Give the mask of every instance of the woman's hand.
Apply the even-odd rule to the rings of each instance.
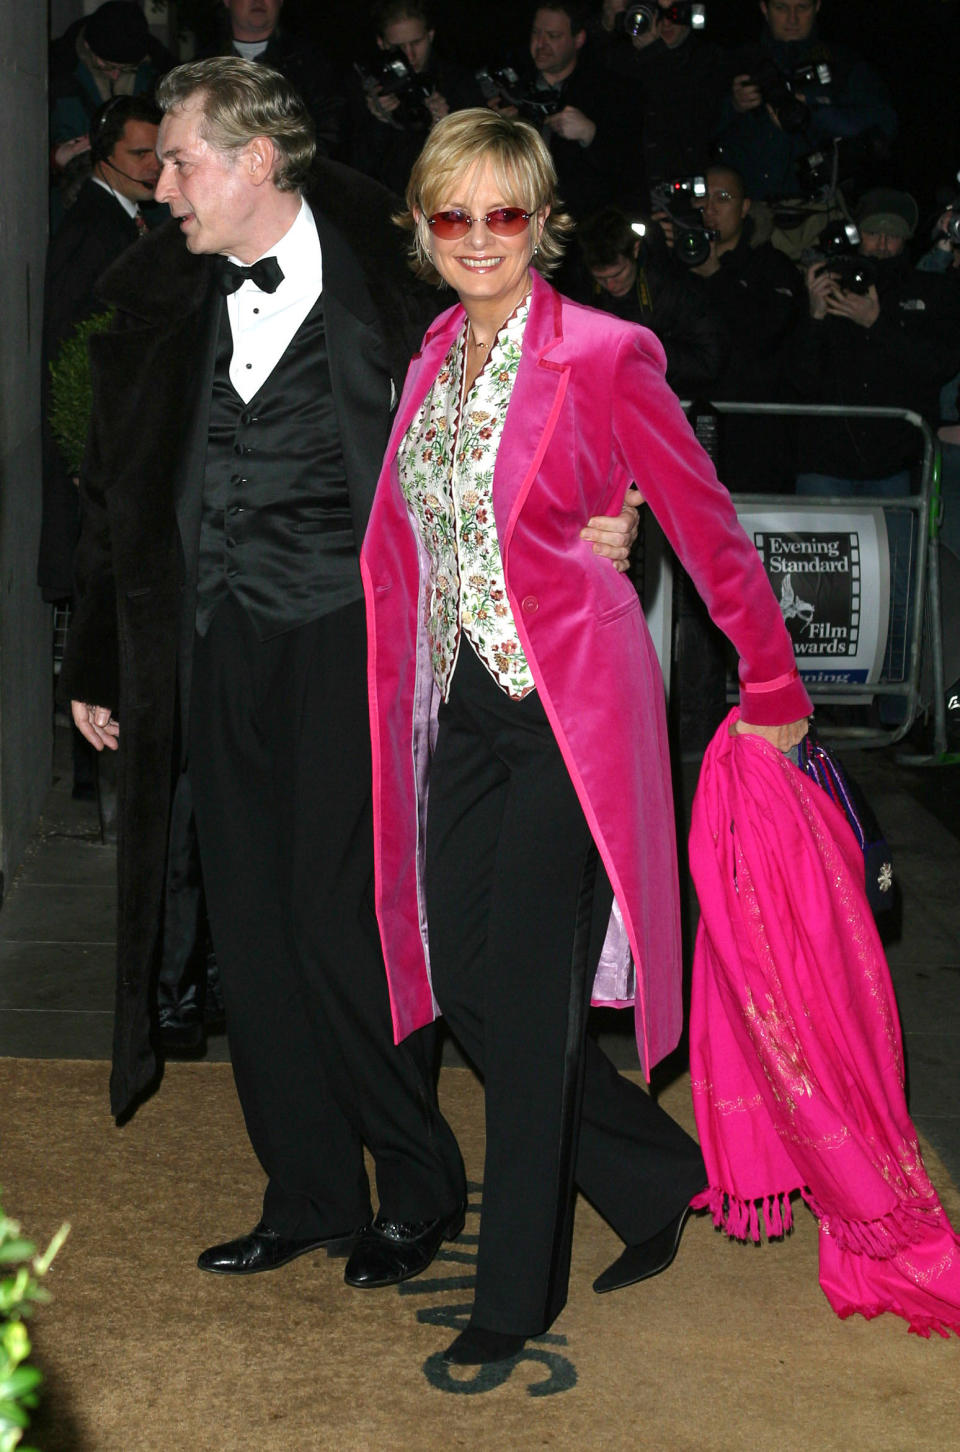
[[[735,731],[740,734],[755,734],[761,736],[780,751],[786,753],[806,736],[808,729],[808,719],[805,717],[791,723],[773,726],[762,725],[745,722],[741,719],[736,720]]]
[[[626,572],[629,568],[631,551],[639,530],[639,508],[644,503],[642,494],[636,485],[632,485],[625,496],[624,505],[617,517],[593,516],[580,534],[581,539],[593,543],[593,553],[611,560],[618,572]]]

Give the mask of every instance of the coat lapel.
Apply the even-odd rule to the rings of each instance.
[[[196,564],[202,490],[196,483],[203,477],[219,325],[224,304],[219,294],[213,289],[198,312],[186,320],[179,355],[186,365],[181,375],[181,398],[187,405],[181,452],[173,482],[175,507],[188,578],[191,583]]]
[[[321,244],[323,263],[323,309],[331,386],[340,428],[340,439],[357,543],[364,535],[387,440],[391,409],[396,400],[394,370],[380,318],[353,246],[320,210],[315,202],[311,202]]]
[[[571,365],[550,356],[562,342],[561,297],[534,271],[529,315],[523,339],[523,352],[504,426],[493,479],[494,505],[502,554],[505,560],[516,521],[538,472],[545,452],[551,440],[567,388]]]

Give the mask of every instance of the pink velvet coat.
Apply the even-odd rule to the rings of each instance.
[[[651,332],[564,299],[535,274],[522,355],[492,480],[494,507],[508,595],[526,658],[613,888],[615,907],[594,987],[594,1001],[635,1006],[638,1048],[646,1071],[677,1044],[682,1024],[678,880],[662,677],[634,586],[578,537],[589,516],[618,513],[634,479],[718,624],[739,651],[743,719],[768,725],[796,720],[810,711],[776,599],[730,502],[664,379],[664,352]],[[429,765],[438,703],[423,621],[427,561],[398,483],[397,452],[464,320],[460,305],[437,318],[409,369],[360,557],[368,613],[369,685],[373,756],[376,899],[397,1040],[435,1016],[422,877]]]

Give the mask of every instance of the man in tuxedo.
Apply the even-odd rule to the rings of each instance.
[[[344,1278],[357,1287],[389,1285],[419,1273],[463,1224],[465,1184],[458,1148],[435,1100],[432,1034],[421,1030],[396,1046],[374,907],[366,640],[358,554],[398,392],[424,325],[422,301],[388,223],[394,199],[373,182],[328,161],[315,162],[310,116],[287,81],[256,63],[225,56],[178,67],[161,83],[158,198],[169,205],[173,220],[142,244],[150,285],[121,264],[108,277],[104,295],[118,308],[114,330],[94,341],[95,415],[84,478],[74,627],[62,675],[75,720],[92,744],[120,750],[120,965],[112,1102],[124,1114],[155,1078],[148,1009],[171,769],[184,761],[192,787],[214,948],[220,964],[234,1073],[248,1132],[268,1179],[261,1218],[252,1231],[202,1252],[200,1268],[230,1275],[268,1270],[316,1247],[351,1246]],[[379,1212],[372,1218],[363,1144],[375,1157]]]

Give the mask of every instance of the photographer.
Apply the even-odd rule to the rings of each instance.
[[[709,143],[719,124],[721,103],[726,88],[727,66],[723,51],[702,32],[693,28],[693,8],[688,0],[649,0],[639,17],[641,23],[650,12],[652,19],[638,34],[628,34],[624,21],[641,8],[622,0],[605,0],[596,34],[599,52],[608,71],[638,86],[642,104],[642,140],[647,180],[652,184],[674,176],[702,172],[709,158]]]
[[[782,344],[798,321],[803,305],[803,282],[798,270],[765,238],[770,224],[761,207],[765,228],[756,224],[743,179],[734,169],[718,164],[706,170],[706,195],[693,203],[700,207],[703,224],[711,233],[708,257],[688,269],[700,293],[700,306],[708,305],[722,325],[728,345],[725,364],[710,395],[716,399],[746,402],[776,401],[784,396],[777,357]],[[727,416],[721,419],[723,477],[730,489],[778,492],[791,486],[783,472],[786,447],[782,421],[770,416]],[[671,246],[674,228],[664,220],[664,231]]]
[[[551,151],[566,212],[580,220],[614,199],[632,210],[646,198],[641,143],[642,115],[639,98],[630,87],[594,61],[587,47],[587,8],[576,0],[557,0],[554,4],[540,6],[533,14],[530,43],[533,71],[521,80],[542,106],[541,135]],[[520,110],[506,99],[495,97],[487,101],[488,106],[508,116],[519,116]]]
[[[855,214],[861,239],[852,255],[829,256],[807,268],[808,317],[800,323],[791,341],[788,358],[790,380],[799,400],[852,405],[882,405],[913,409],[929,420],[937,418],[939,389],[960,367],[960,290],[951,279],[912,269],[906,249],[919,221],[916,203],[908,193],[878,188],[863,196]],[[919,434],[909,424],[815,418],[803,431],[800,446],[798,492],[875,492],[909,493],[909,470],[919,455]]]
[[[619,208],[610,206],[586,220],[578,230],[577,239],[593,285],[581,299],[623,319],[651,328],[663,345],[667,360],[667,381],[680,397],[700,396],[712,392],[727,350],[721,324],[709,306],[705,307],[685,268],[677,262],[656,231],[648,226],[642,236]]]
[[[956,558],[960,560],[960,373],[950,378],[941,389],[939,409],[940,427],[938,431],[941,447],[941,497],[943,504],[943,516],[940,533],[941,544],[946,545]],[[919,271],[949,275],[956,289],[960,289],[960,197],[954,197],[942,211],[933,230],[932,245],[917,263]]]
[[[786,362],[789,379],[798,401],[852,406],[888,406],[913,410],[932,423],[937,419],[940,387],[960,369],[960,290],[953,279],[912,269],[906,249],[919,221],[916,203],[908,193],[879,188],[863,196],[855,214],[861,240],[853,253],[830,255],[806,269],[808,316],[800,323],[789,345]],[[921,434],[906,421],[815,417],[805,420],[798,437],[796,490],[799,495],[884,496],[894,498],[912,492],[911,471],[921,456]],[[885,676],[900,678],[892,653],[906,639],[909,569],[906,559],[912,521],[903,514],[888,513],[887,523],[895,569],[891,585],[891,630]],[[896,719],[883,707],[882,719]]]
[[[433,124],[449,112],[483,104],[481,91],[468,70],[438,55],[434,44],[435,32],[427,6],[420,0],[383,0],[371,10],[381,60],[399,59],[396,76],[373,71],[361,77],[351,91],[350,164],[402,196],[413,164]]]
[[[279,72],[294,86],[306,105],[315,126],[318,155],[338,158],[342,155],[345,97],[333,67],[327,57],[299,33],[288,31],[279,20],[284,0],[224,0],[218,15],[218,37],[216,45],[198,51],[198,59],[221,55],[234,55],[266,65]]]
[[[759,45],[742,50],[732,58],[734,73],[731,90],[724,102],[716,139],[719,156],[742,174],[753,198],[796,198],[804,192],[797,165],[803,157],[838,138],[849,139],[875,132],[880,147],[895,136],[898,123],[885,85],[875,70],[845,47],[822,41],[816,24],[821,0],[760,0],[764,26]]]

